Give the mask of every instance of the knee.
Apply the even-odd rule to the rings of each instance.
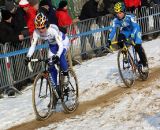
[[[48,72],[56,72],[57,71],[54,65],[52,64],[54,63],[50,63],[49,66],[48,70],[50,71]]]
[[[136,44],[135,46],[135,50],[136,52],[141,51],[142,47],[141,48],[141,44]]]
[[[123,48],[123,44],[126,39],[126,36],[125,35],[120,33],[118,36],[118,46],[121,48]]]

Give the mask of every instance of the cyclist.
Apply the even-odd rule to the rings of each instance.
[[[108,45],[110,46],[115,34],[116,34],[116,30],[119,26],[120,30],[120,32],[118,36],[118,44],[121,49],[123,46],[122,42],[128,38],[131,38],[134,42],[136,45],[134,46],[137,53],[138,53],[140,60],[141,64],[142,62],[143,67],[142,71],[145,72],[147,72],[148,71],[147,62],[143,47],[142,48],[142,43],[141,32],[139,24],[136,22],[136,18],[135,15],[131,14],[127,14],[125,10],[125,6],[124,3],[120,2],[119,2],[115,4],[114,9],[114,10],[116,14],[115,18],[113,19],[108,40],[107,43],[107,47]]]
[[[64,83],[68,84],[68,66],[67,61],[65,56],[66,52],[69,47],[69,40],[67,36],[61,32],[59,30],[57,26],[53,24],[50,24],[49,26],[46,16],[42,13],[38,13],[35,18],[34,25],[35,23],[35,28],[31,42],[31,47],[30,47],[26,58],[25,59],[25,64],[27,65],[31,60],[31,56],[33,55],[38,39],[40,39],[47,40],[49,45],[48,58],[50,59],[49,64],[49,71],[51,75],[51,81],[53,86],[55,86],[58,93],[60,92],[59,88],[57,84],[57,71],[53,63],[55,64],[59,62],[61,67],[63,71],[64,79]]]

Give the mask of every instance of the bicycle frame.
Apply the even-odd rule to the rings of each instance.
[[[44,70],[45,69],[43,73],[45,73],[47,78],[49,78],[49,79],[52,84],[53,81],[51,80],[53,80],[50,73],[47,68],[47,67],[49,63],[49,60],[51,59],[31,59],[31,62],[44,62],[45,64]],[[59,68],[57,64],[54,64],[55,68],[59,71],[59,77],[61,73],[61,68]],[[58,99],[60,98],[56,90],[55,91],[55,87],[53,87],[52,91],[53,89],[54,93]],[[32,72],[33,72],[33,70],[30,62],[28,65],[29,70]],[[39,94],[39,98],[40,96],[42,84],[41,82],[41,84]],[[47,91],[46,89],[46,93],[47,95]]]

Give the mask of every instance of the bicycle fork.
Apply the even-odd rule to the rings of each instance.
[[[56,86],[50,73],[49,74],[49,78],[51,82],[50,81],[51,84],[50,85],[52,86],[52,90],[58,100],[60,98],[56,89]]]

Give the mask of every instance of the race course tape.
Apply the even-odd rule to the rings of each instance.
[[[101,32],[107,30],[108,30],[112,27],[108,26],[106,27],[105,27],[93,30],[86,32],[81,33],[74,35],[69,36],[69,38],[73,38],[82,36],[87,35],[94,33]],[[9,52],[4,54],[0,54],[0,58],[4,58],[18,55],[23,54],[28,52],[29,48],[25,48],[25,49],[18,50],[13,52]],[[43,49],[48,47],[48,44],[46,43],[47,44],[37,45],[35,50]]]

